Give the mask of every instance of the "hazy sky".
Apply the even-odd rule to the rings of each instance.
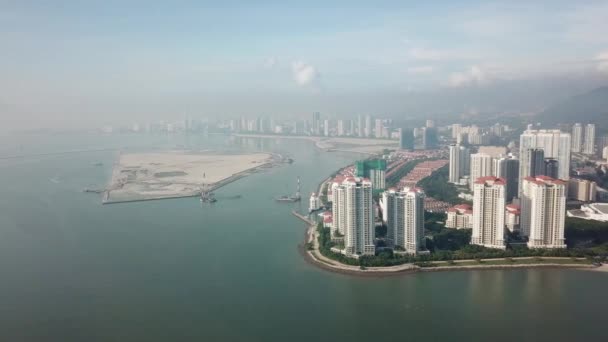
[[[608,3],[604,1],[535,1],[535,5],[517,1],[487,3],[479,1],[429,1],[425,4],[402,1],[333,1],[263,2],[245,1],[95,1],[4,1],[0,2],[0,115],[4,127],[43,126],[84,126],[107,122],[207,115],[302,114],[318,110],[342,115],[373,111],[394,114],[416,102],[418,94],[475,94],[491,88],[498,92],[507,84],[525,88],[529,81],[538,89],[561,82],[573,92],[608,83]]]

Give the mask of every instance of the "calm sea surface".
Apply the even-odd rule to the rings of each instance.
[[[411,341],[415,340],[520,341],[561,341],[608,340],[605,324],[608,310],[608,273],[571,270],[527,270],[454,272],[407,275],[374,279],[329,273],[306,263],[297,251],[306,227],[289,214],[295,205],[275,203],[273,197],[294,191],[296,177],[300,175],[306,197],[326,175],[356,159],[358,155],[319,152],[309,141],[240,139],[219,136],[113,135],[38,135],[0,136],[0,156],[28,155],[0,161],[0,341]],[[138,151],[179,148],[288,152],[296,162],[245,178],[217,191],[218,203],[204,207],[194,198],[101,206],[99,196],[81,192],[84,187],[102,186],[108,182],[116,151],[47,155],[43,153],[105,148]],[[307,200],[295,207],[307,208]]]

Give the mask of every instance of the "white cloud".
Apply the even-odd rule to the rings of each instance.
[[[412,67],[407,69],[407,72],[410,74],[429,74],[434,72],[435,70],[433,66],[419,66],[417,67]]]
[[[478,66],[471,66],[470,69],[464,72],[459,72],[451,74],[448,80],[447,85],[451,87],[464,87],[474,85],[480,85],[488,83],[491,79],[487,72]]]
[[[305,86],[315,84],[319,79],[320,75],[315,67],[305,62],[301,61],[294,61],[292,64],[292,72],[294,80],[298,85]]]
[[[608,75],[608,51],[604,51],[602,52],[596,56],[594,60],[597,61],[597,70],[603,73],[607,73]]]

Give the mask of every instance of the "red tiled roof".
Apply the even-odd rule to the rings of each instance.
[[[493,176],[485,176],[483,177],[479,177],[475,182],[475,184],[484,184],[487,182],[491,182],[494,184],[501,185],[505,185],[506,183],[506,181],[502,178],[497,177]]]
[[[525,177],[524,180],[527,181],[532,182],[539,185],[550,184],[566,185],[566,182],[560,179],[554,179],[554,178],[542,175],[538,175],[540,176],[530,177]]]
[[[472,209],[472,206],[468,204],[459,204],[452,207],[455,209],[468,210]]]

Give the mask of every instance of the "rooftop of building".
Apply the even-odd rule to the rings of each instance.
[[[589,220],[608,222],[608,203],[593,203],[591,204],[586,204],[581,207],[581,209],[567,210],[567,216],[579,218]]]
[[[453,212],[461,214],[471,214],[473,213],[472,206],[467,204],[458,204],[460,205],[456,205],[448,209],[447,212]]]
[[[486,176],[482,177],[478,177],[474,184],[478,184],[497,185],[506,185],[506,181],[502,178],[493,176]]]
[[[608,215],[608,203],[594,203],[587,205],[587,206],[593,209],[597,212],[606,215]]]
[[[539,185],[554,185],[552,184],[560,185],[564,185],[567,183],[566,182],[560,179],[556,179],[551,177],[542,175],[537,175],[539,176],[529,177],[525,177],[523,181],[527,181],[532,182]]]

